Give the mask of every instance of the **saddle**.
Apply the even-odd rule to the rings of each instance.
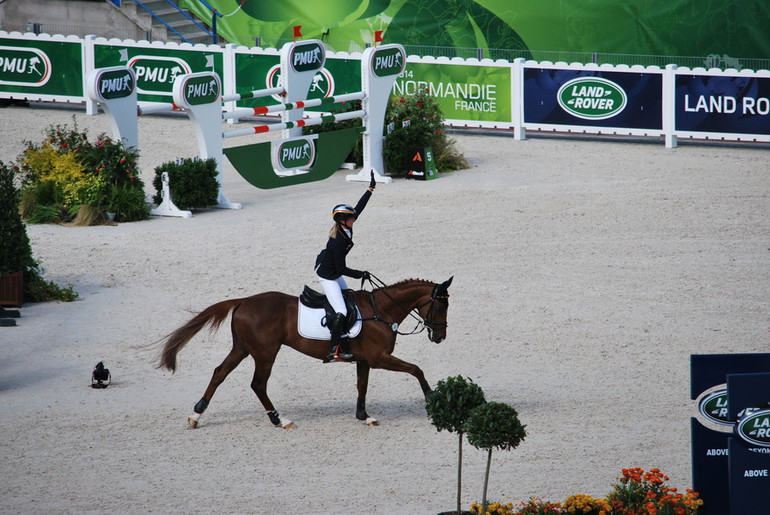
[[[336,313],[327,299],[326,295],[311,288],[305,285],[303,290],[299,297],[300,303],[309,308],[314,309],[319,309],[321,308],[325,310],[326,315],[321,321],[322,326],[327,327],[330,321],[334,319]],[[347,289],[342,291],[347,310],[347,317],[345,323],[345,330],[349,331],[355,323],[357,319],[357,307],[350,294],[353,290]]]

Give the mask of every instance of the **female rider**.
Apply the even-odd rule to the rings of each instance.
[[[360,279],[369,279],[369,272],[352,269],[346,266],[346,257],[354,245],[352,240],[354,223],[362,212],[370,198],[376,185],[373,172],[372,172],[369,186],[354,208],[346,204],[340,204],[334,207],[332,214],[335,225],[331,228],[326,246],[316,257],[315,270],[325,294],[335,313],[335,318],[327,323],[331,333],[331,338],[328,356],[324,362],[337,361],[351,361],[353,356],[350,352],[350,345],[345,325],[347,310],[343,296],[342,291],[348,288],[344,276]]]

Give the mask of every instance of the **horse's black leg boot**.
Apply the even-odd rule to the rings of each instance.
[[[348,361],[352,360],[353,356],[350,352],[349,347],[349,340],[347,337],[343,338],[342,335],[345,329],[345,315],[337,312],[331,326],[331,336],[329,352],[324,362],[339,361]]]

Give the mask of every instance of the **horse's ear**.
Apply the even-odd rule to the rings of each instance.
[[[451,284],[453,280],[453,276],[443,283],[442,284],[441,286],[443,290],[448,290],[448,288]]]

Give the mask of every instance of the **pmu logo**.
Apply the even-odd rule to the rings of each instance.
[[[192,106],[197,105],[210,104],[220,99],[220,86],[218,78],[212,74],[205,74],[187,78],[182,86],[184,98],[187,103]]]
[[[314,76],[307,95],[307,99],[322,98],[333,96],[335,92],[335,83],[334,78],[330,72],[325,68],[321,68]],[[268,72],[266,79],[266,88],[272,88],[279,87],[280,79],[280,65],[274,65]],[[280,95],[273,95],[272,98],[279,102],[283,102],[286,100]]]
[[[96,80],[96,91],[103,100],[109,100],[128,97],[133,93],[135,86],[135,79],[133,74],[130,69],[125,68],[120,70],[110,70],[99,73]]]
[[[31,48],[0,46],[0,84],[5,85],[39,87],[45,85],[51,77],[52,68],[50,59],[42,50]]]
[[[405,53],[402,47],[385,47],[373,51],[371,58],[371,68],[375,76],[380,77],[385,77],[402,74],[405,66]]]
[[[170,96],[172,94],[173,82],[178,75],[187,74],[191,73],[190,67],[184,60],[172,57],[146,56],[136,56],[129,60],[128,65],[135,71],[137,84],[137,92],[145,94],[154,94]]]
[[[277,169],[285,170],[291,170],[309,167],[313,162],[315,155],[315,147],[311,138],[300,138],[282,141],[277,145],[276,152]]]
[[[291,51],[289,56],[290,64],[295,71],[302,72],[321,69],[325,61],[325,51],[323,46],[317,43],[310,43],[308,44],[299,44],[294,46]]]
[[[725,425],[733,425],[733,422],[728,419],[727,389],[720,389],[709,394],[702,399],[699,403],[699,412],[710,421]]]
[[[569,81],[562,85],[557,94],[558,103],[564,110],[576,117],[589,120],[600,120],[610,118],[618,114],[624,110],[627,104],[627,97],[625,91],[618,85],[610,80],[599,77],[579,77]]]
[[[770,409],[763,409],[759,410],[751,410],[751,413],[741,418],[738,424],[737,429],[738,435],[750,444],[757,445],[763,447],[770,447]]]

